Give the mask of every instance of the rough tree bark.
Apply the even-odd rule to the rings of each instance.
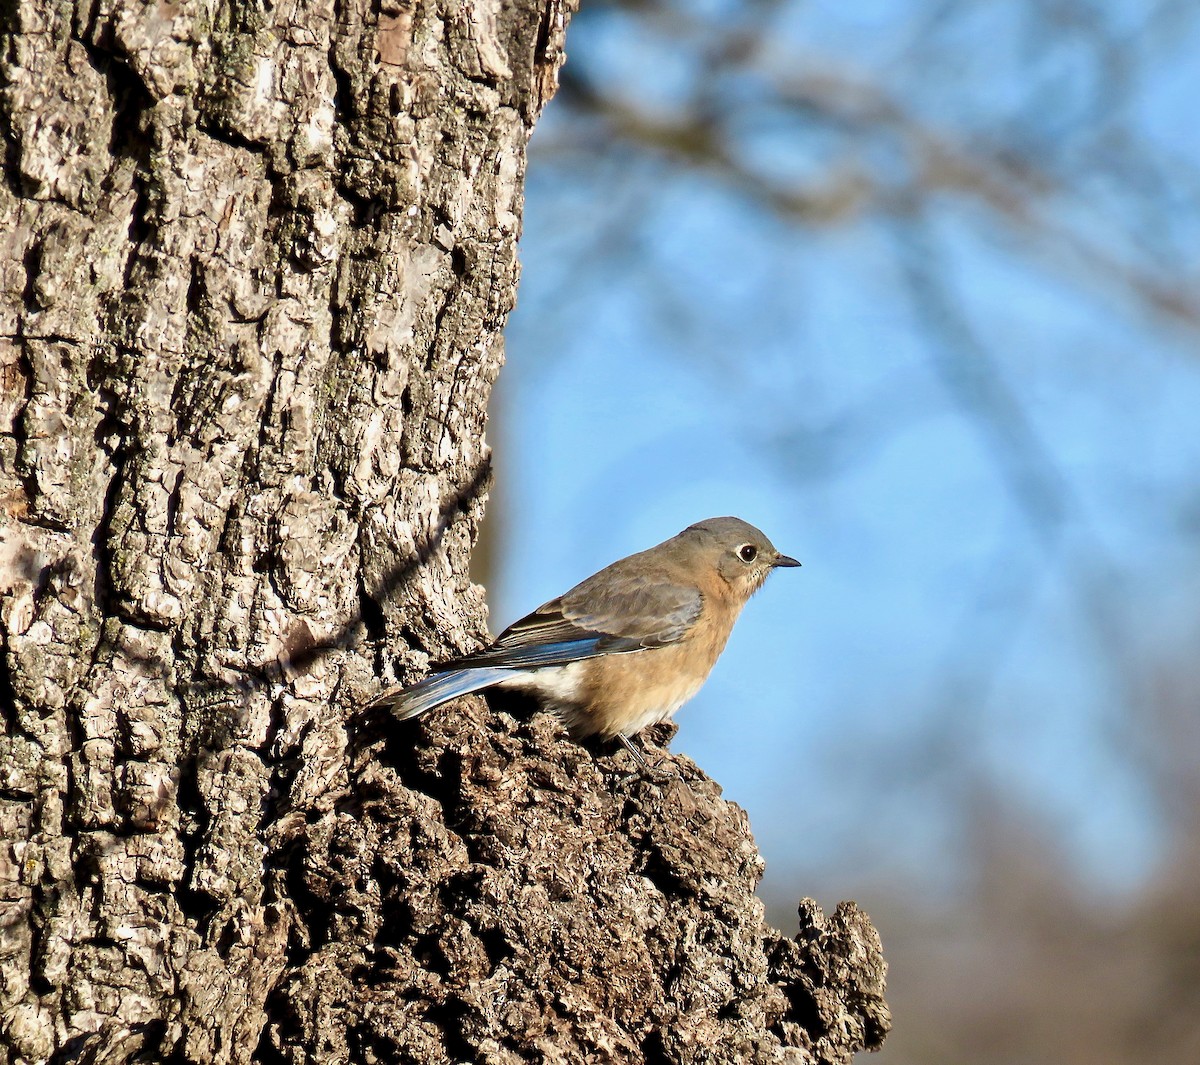
[[[622,776],[620,759],[570,743],[555,722],[464,701],[406,729],[359,721],[356,708],[386,680],[416,675],[431,656],[471,648],[486,636],[481,592],[465,577],[489,476],[483,422],[514,291],[526,139],[555,82],[571,0],[317,0],[289,3],[10,0],[1,8],[0,127],[5,145],[0,203],[0,638],[0,1062],[840,1061],[879,1042],[888,1027],[878,940],[866,917],[846,904],[830,919],[806,902],[795,941],[767,927],[753,891],[761,866],[743,814],[684,758],[673,759],[684,779],[667,784]]]

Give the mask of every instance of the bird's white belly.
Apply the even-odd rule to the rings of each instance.
[[[517,672],[499,683],[497,687],[517,691],[537,697],[547,709],[558,710],[581,699],[584,661],[575,661],[564,665],[550,666],[528,671]]]
[[[689,690],[658,705],[651,705],[646,707],[641,714],[623,723],[617,731],[620,735],[629,737],[654,724],[667,720],[677,712],[698,690],[699,684]]]
[[[668,719],[699,690],[705,677],[689,677],[666,671],[665,676],[639,670],[625,677],[621,690],[596,685],[595,677],[587,672],[595,660],[584,660],[563,665],[547,667],[515,674],[497,686],[533,695],[547,709],[557,713],[574,737],[582,737],[594,734],[632,736],[648,726]]]

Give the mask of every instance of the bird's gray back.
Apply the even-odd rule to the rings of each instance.
[[[702,600],[700,590],[677,579],[670,570],[659,566],[643,552],[606,568],[570,590],[560,600],[563,615],[581,628],[636,640],[643,646],[656,646],[677,641],[684,636],[700,615]]]

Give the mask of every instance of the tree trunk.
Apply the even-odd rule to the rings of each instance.
[[[0,594],[0,1061],[346,1062],[842,1060],[886,1031],[881,958],[871,924],[849,905],[828,920],[807,903],[796,942],[766,927],[753,891],[761,866],[743,815],[682,757],[680,781],[625,780],[609,752],[578,747],[544,714],[522,721],[473,699],[382,733],[357,710],[386,681],[419,675],[429,656],[470,649],[486,636],[481,593],[465,576],[489,479],[483,420],[514,295],[526,138],[555,84],[571,0],[351,0],[271,5],[44,1],[4,5],[0,117],[6,147],[0,233]]]

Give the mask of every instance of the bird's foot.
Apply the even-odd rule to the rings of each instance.
[[[676,768],[672,766],[665,768],[661,765],[652,765],[645,756],[632,742],[628,737],[618,734],[617,738],[624,747],[628,751],[640,768],[640,773],[633,773],[625,775],[623,779],[627,780],[639,775],[643,778],[653,782],[662,783],[679,781],[683,779]]]

